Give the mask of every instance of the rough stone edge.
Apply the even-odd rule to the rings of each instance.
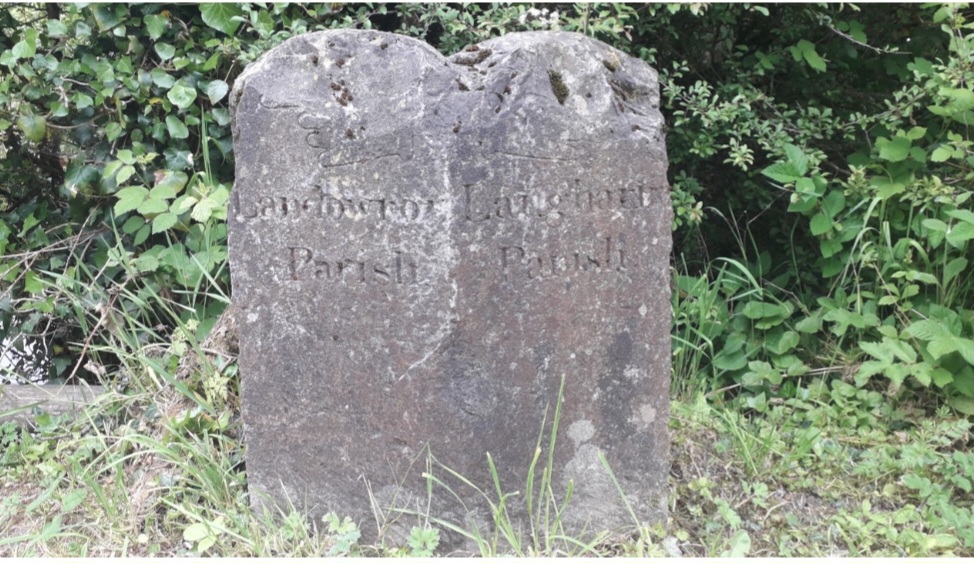
[[[109,390],[103,386],[46,384],[48,385],[0,385],[0,423],[10,421],[23,425],[34,425],[33,407],[38,407],[45,411],[55,415],[76,414]]]

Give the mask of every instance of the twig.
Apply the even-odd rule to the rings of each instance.
[[[837,372],[845,373],[849,368],[849,366],[832,366],[830,367],[826,367],[813,369],[806,372],[795,374],[791,374],[785,373],[781,374],[782,378],[795,377],[822,375]],[[708,398],[713,396],[742,386],[739,382],[719,389],[711,391],[704,396]]]
[[[778,504],[768,509],[766,513],[763,518],[763,519],[767,519],[771,512],[778,508],[787,504],[789,503],[786,501]]]
[[[830,25],[829,24],[828,29],[847,40],[855,44],[873,51],[879,54],[902,55],[909,55],[909,53],[888,50],[875,47],[867,44],[856,39],[850,35],[843,32]]]

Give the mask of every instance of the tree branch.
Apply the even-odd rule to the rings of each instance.
[[[854,44],[873,51],[879,54],[900,55],[908,55],[909,53],[888,50],[874,47],[856,39],[850,35],[843,32],[830,25],[828,27],[831,31]]]

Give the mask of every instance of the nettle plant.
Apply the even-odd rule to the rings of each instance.
[[[888,110],[876,116],[856,116],[855,127],[871,140],[868,146],[847,156],[848,170],[830,174],[799,146],[785,145],[785,159],[765,168],[761,173],[791,193],[789,211],[806,217],[809,232],[819,241],[818,270],[832,282],[831,296],[817,298],[819,306],[813,313],[856,361],[854,383],[861,388],[877,380],[885,382],[888,394],[895,395],[910,385],[940,389],[949,405],[966,414],[974,414],[974,325],[974,279],[968,274],[974,257],[974,192],[974,143],[967,139],[974,122],[974,27],[955,6],[943,6],[933,17],[949,36],[949,59],[934,62],[917,56],[907,65],[910,75],[906,85],[887,102]]]

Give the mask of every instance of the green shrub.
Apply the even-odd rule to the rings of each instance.
[[[675,392],[710,392],[739,397],[753,409],[837,378],[862,390],[944,401],[963,413],[974,413],[972,352],[974,295],[972,276],[974,150],[969,132],[974,118],[972,29],[966,5],[691,5],[551,4],[540,7],[493,4],[293,5],[230,4],[194,5],[19,4],[0,13],[0,336],[31,335],[45,344],[36,353],[50,377],[91,376],[85,356],[109,335],[96,312],[118,306],[136,312],[137,304],[116,303],[117,289],[138,281],[179,305],[183,324],[194,318],[200,338],[226,304],[199,294],[204,281],[228,290],[225,213],[234,171],[227,94],[244,66],[287,37],[337,27],[376,28],[422,38],[445,53],[511,31],[555,29],[585,33],[645,59],[659,69],[670,162],[676,247]],[[55,289],[66,282],[91,284],[87,302],[68,301]],[[160,321],[163,333],[177,330],[171,321]]]

